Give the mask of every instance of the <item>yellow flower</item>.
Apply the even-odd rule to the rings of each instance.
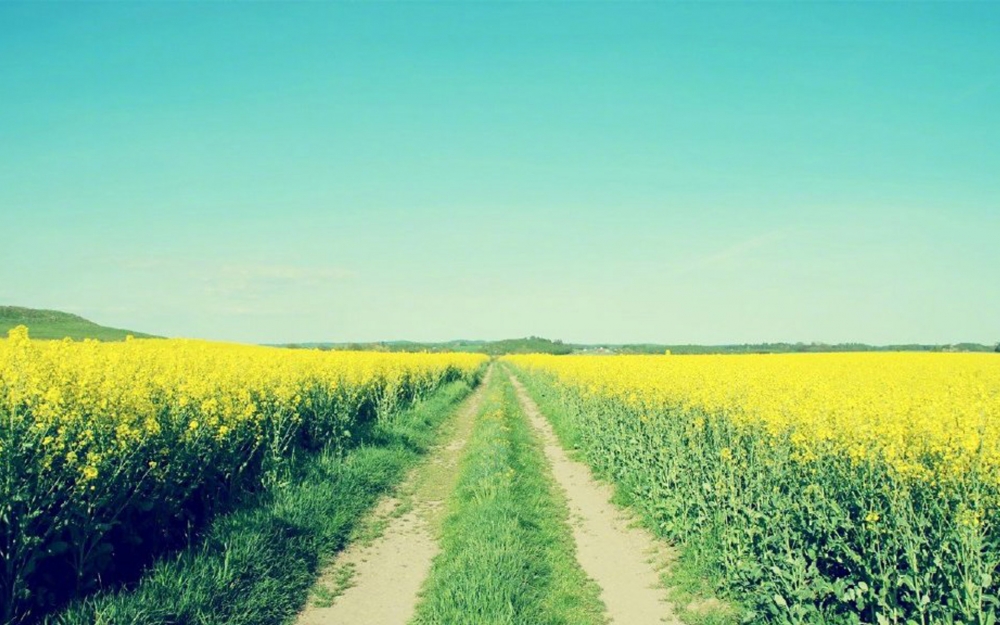
[[[830,456],[846,458],[856,466],[880,462],[900,478],[958,490],[974,471],[987,484],[1000,486],[1000,358],[983,353],[828,353],[808,354],[693,356],[611,356],[607,357],[531,355],[503,357],[521,368],[553,374],[560,386],[586,400],[605,400],[630,409],[642,423],[648,413],[690,415],[691,428],[698,433],[715,419],[768,441],[789,441],[796,451],[792,459],[808,464]]]
[[[982,513],[977,511],[965,508],[959,512],[956,521],[961,528],[974,530],[979,528],[982,523]]]

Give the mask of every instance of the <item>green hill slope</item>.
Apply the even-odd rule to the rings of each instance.
[[[0,306],[0,338],[6,337],[8,330],[20,325],[28,326],[30,337],[37,339],[61,339],[68,337],[77,340],[89,338],[105,341],[122,341],[128,335],[132,335],[136,338],[156,338],[151,335],[132,331],[102,326],[73,314],[58,311],[34,309],[11,306]]]

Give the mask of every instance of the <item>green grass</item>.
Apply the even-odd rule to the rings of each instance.
[[[559,624],[583,625],[605,622],[599,590],[577,565],[566,505],[556,490],[539,442],[534,438],[516,400],[512,386],[504,375],[494,375],[460,468],[458,483],[450,501],[441,541],[442,552],[435,560],[414,622],[419,624],[468,625]]]
[[[20,325],[28,326],[29,336],[36,339],[62,339],[67,337],[77,341],[88,338],[104,341],[122,341],[129,335],[139,338],[157,338],[147,334],[102,326],[78,316],[64,312],[9,306],[0,306],[0,338],[4,338],[9,330]]]
[[[331,451],[301,458],[271,490],[234,512],[216,518],[196,543],[171,557],[159,560],[132,588],[93,595],[44,620],[48,623],[67,625],[122,624],[144,625],[193,624],[259,625],[290,622],[305,603],[321,569],[342,548],[363,515],[403,477],[436,440],[443,421],[454,414],[456,405],[471,389],[463,382],[452,382],[420,404],[378,424],[351,449]],[[351,583],[345,572],[344,586]]]
[[[721,600],[715,596],[723,584],[715,570],[706,565],[714,559],[703,551],[711,545],[699,544],[697,548],[678,546],[678,557],[663,573],[664,584],[669,590],[669,597],[682,620],[689,625],[737,625],[748,612],[731,599]],[[657,535],[663,535],[656,521],[642,507],[633,505],[633,494],[616,481],[613,476],[602,472],[601,467],[588,456],[583,437],[571,409],[564,404],[558,391],[539,376],[532,376],[511,367],[552,426],[561,444],[574,458],[588,464],[599,477],[615,485],[615,504],[634,509],[645,527]]]
[[[353,563],[347,563],[336,568],[332,573],[329,585],[319,584],[313,587],[312,591],[313,597],[313,604],[319,608],[327,608],[332,606],[336,600],[347,590],[355,585],[356,565]]]

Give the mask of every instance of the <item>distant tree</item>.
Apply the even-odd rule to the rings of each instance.
[[[1000,353],[1000,342],[998,342],[994,350],[996,353]]]

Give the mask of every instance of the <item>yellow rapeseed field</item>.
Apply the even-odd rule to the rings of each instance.
[[[205,516],[219,497],[246,490],[259,490],[264,481],[279,479],[283,460],[297,450],[314,450],[344,442],[368,422],[385,416],[455,379],[475,380],[487,357],[467,354],[418,354],[305,351],[186,340],[129,340],[123,343],[33,341],[22,326],[0,341],[0,602],[0,619],[31,598],[28,588],[33,575],[54,576],[69,568],[79,584],[98,575],[109,563],[108,535],[120,544],[172,543],[187,521]]]
[[[661,535],[687,547],[691,559],[704,563],[768,623],[879,623],[996,623],[1000,608],[1000,532],[996,510],[1000,504],[1000,355],[957,353],[838,353],[830,354],[674,356],[511,356],[506,359],[520,369],[529,387],[547,401],[548,410],[590,462],[619,485]]]
[[[579,357],[515,356],[509,359],[520,365],[554,372],[562,383],[579,388],[586,395],[598,395],[623,401],[633,407],[652,410],[668,408],[725,414],[733,423],[777,436],[789,436],[805,460],[829,453],[843,454],[855,459],[876,458],[883,460],[901,474],[923,480],[962,480],[972,468],[987,471],[993,480],[1000,479],[1000,360],[995,354],[961,353],[836,353],[828,354]]]

